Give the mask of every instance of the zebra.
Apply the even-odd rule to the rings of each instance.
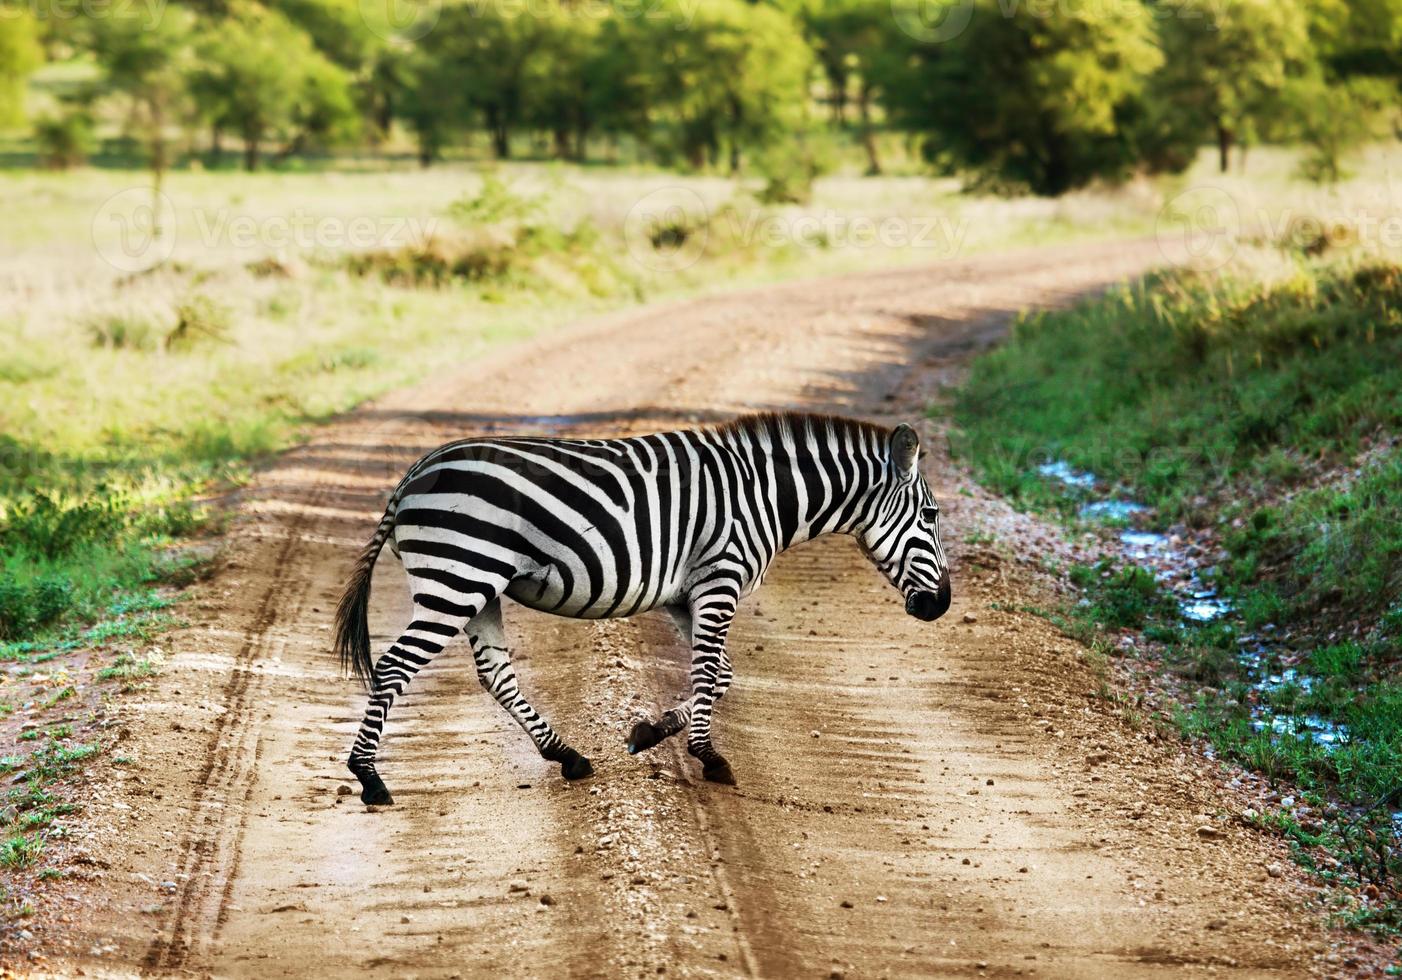
[[[480,683],[531,737],[543,759],[558,763],[567,781],[592,776],[592,762],[567,744],[524,697],[512,665],[503,626],[501,596],[532,609],[575,618],[625,617],[664,607],[691,648],[690,695],[658,718],[635,723],[625,749],[636,754],[687,728],[687,751],[700,762],[705,780],[734,785],[732,768],[711,742],[712,711],[733,680],[725,643],[738,602],[756,589],[776,555],[794,545],[829,532],[854,535],[863,553],[905,597],[905,612],[925,622],[940,618],[951,605],[949,565],[939,537],[939,509],[919,466],[920,446],[916,430],[904,423],[893,428],[827,415],[765,412],[711,427],[613,439],[472,438],[447,444],[418,459],[391,494],[385,513],[356,563],[336,613],[335,645],[343,667],[369,688],[368,703],[347,763],[361,785],[364,804],[394,802],[375,766],[378,746],[388,711],[413,678],[459,632],[468,635]],[[387,541],[407,573],[414,607],[411,621],[387,651],[372,663],[367,617],[373,567]]]

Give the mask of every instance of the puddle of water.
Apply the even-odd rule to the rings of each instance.
[[[1126,530],[1119,535],[1126,557],[1136,560],[1140,560],[1167,554],[1169,550],[1167,537],[1159,533],[1130,530]]]
[[[1224,599],[1209,595],[1200,597],[1196,596],[1180,601],[1180,609],[1185,619],[1200,623],[1211,622],[1220,618],[1232,610],[1232,605]]]
[[[1309,739],[1318,743],[1327,749],[1337,747],[1347,739],[1347,731],[1345,727],[1334,723],[1316,715],[1272,715],[1253,720],[1252,726],[1255,731],[1269,730],[1276,734],[1288,734]]]
[[[1144,505],[1130,501],[1097,501],[1083,505],[1078,512],[1081,519],[1108,521],[1126,521],[1136,514],[1144,513],[1149,509]]]
[[[1092,488],[1097,480],[1093,474],[1075,469],[1064,460],[1055,460],[1038,466],[1037,470],[1039,474],[1059,481],[1069,486],[1080,488]]]
[[[1272,691],[1291,686],[1297,687],[1301,692],[1308,694],[1314,689],[1317,679],[1308,675],[1302,675],[1294,668],[1287,668],[1278,672],[1270,674],[1253,686],[1258,690],[1265,691]]]
[[[1233,605],[1204,582],[1198,556],[1192,548],[1184,548],[1167,535],[1128,527],[1118,533],[1123,557],[1152,571],[1158,581],[1175,595],[1184,622],[1205,625],[1233,614]],[[1256,634],[1240,639],[1237,660],[1253,679],[1252,688],[1263,696],[1292,685],[1307,694],[1312,690],[1315,679],[1292,668],[1274,668],[1273,644],[1268,635],[1274,633],[1274,624],[1268,624]],[[1252,704],[1253,729],[1310,739],[1328,750],[1343,744],[1348,738],[1347,728],[1313,714],[1284,714],[1272,712],[1268,704]],[[1078,510],[1082,519],[1127,522],[1150,509],[1136,501],[1089,501]],[[1038,466],[1038,473],[1080,490],[1094,487],[1097,477],[1058,460]],[[1402,810],[1396,816],[1402,831]]]

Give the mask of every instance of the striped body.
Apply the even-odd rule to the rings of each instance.
[[[366,782],[388,703],[457,630],[468,631],[484,685],[521,721],[546,756],[569,766],[571,751],[521,697],[512,671],[507,696],[493,686],[511,667],[500,625],[500,595],[539,611],[579,618],[625,617],[660,607],[671,611],[693,647],[693,696],[651,728],[659,739],[691,723],[690,748],[711,768],[724,763],[709,745],[709,713],[731,677],[723,641],[737,602],[756,588],[775,556],[792,545],[829,532],[853,532],[872,561],[907,595],[907,609],[917,615],[949,603],[946,561],[937,537],[937,509],[916,464],[918,444],[908,426],[892,432],[871,425],[822,416],[754,416],[717,428],[605,440],[473,439],[444,446],[416,462],[396,489],[343,604],[339,621],[342,657],[363,676],[371,673],[367,651],[348,633],[368,596],[368,571],[386,540],[403,561],[415,605],[415,621],[374,667],[370,710],[352,755],[351,768]],[[698,711],[707,724],[696,732]],[[647,731],[630,748],[650,740]]]

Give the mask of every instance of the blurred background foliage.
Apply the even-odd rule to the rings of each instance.
[[[320,0],[3,0],[0,4],[0,124],[10,164],[145,163],[159,177],[170,165],[259,169],[322,156],[413,156],[426,166],[442,159],[524,158],[646,163],[696,172],[769,171],[786,188],[823,169],[822,134],[846,135],[871,174],[886,167],[878,134],[901,134],[912,160],[985,189],[1053,195],[1093,183],[1185,169],[1203,144],[1214,145],[1223,171],[1262,142],[1302,144],[1301,175],[1324,183],[1341,179],[1350,149],[1394,132],[1402,55],[1402,0],[956,0],[943,4],[909,0]]]

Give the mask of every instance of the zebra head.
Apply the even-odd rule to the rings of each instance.
[[[888,444],[888,456],[867,517],[857,529],[857,538],[864,552],[904,596],[906,613],[925,621],[935,620],[947,611],[952,600],[947,558],[939,540],[938,507],[918,465],[920,450],[918,436],[910,425],[901,424],[892,432]]]

